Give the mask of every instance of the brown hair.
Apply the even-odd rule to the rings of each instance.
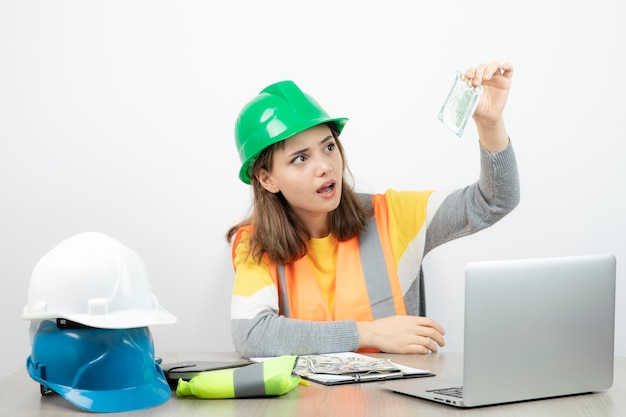
[[[251,183],[253,196],[253,202],[252,213],[239,223],[229,229],[226,235],[227,241],[231,242],[238,229],[243,226],[252,225],[252,232],[249,242],[249,255],[258,262],[265,253],[269,260],[278,264],[287,264],[297,260],[306,254],[311,236],[308,230],[295,214],[290,205],[281,193],[272,193],[264,189],[254,174],[261,169],[271,171],[274,151],[280,146],[284,146],[284,142],[278,142],[263,150],[252,167]],[[358,236],[363,230],[369,214],[362,205],[357,194],[346,180],[346,173],[351,175],[346,163],[344,151],[334,125],[330,125],[331,129],[336,140],[337,147],[342,157],[344,168],[344,174],[342,178],[342,188],[340,204],[336,209],[329,213],[329,231],[342,241]]]

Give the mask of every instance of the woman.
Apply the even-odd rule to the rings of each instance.
[[[235,277],[231,310],[232,335],[235,348],[245,357],[309,354],[371,350],[393,353],[430,353],[444,346],[444,329],[435,321],[426,317],[421,262],[424,256],[436,246],[488,227],[510,212],[520,200],[516,161],[502,117],[514,70],[510,63],[493,62],[468,69],[464,75],[476,86],[485,88],[473,116],[480,140],[481,172],[478,182],[447,194],[432,191],[404,192],[389,189],[383,194],[356,194],[344,178],[348,170],[339,136],[347,118],[331,118],[318,103],[290,80],[270,85],[244,107],[237,120],[235,136],[241,162],[240,179],[252,186],[254,203],[250,216],[228,230],[227,237],[231,243]]]

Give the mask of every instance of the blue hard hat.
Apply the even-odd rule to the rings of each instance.
[[[69,328],[59,328],[55,322],[47,320],[41,322],[34,336],[31,355],[27,359],[26,368],[31,378],[41,384],[42,390],[52,390],[73,404],[85,410],[96,412],[117,412],[144,409],[165,403],[171,396],[171,389],[160,366],[155,362],[153,341],[148,327],[125,329],[105,329],[85,327]]]

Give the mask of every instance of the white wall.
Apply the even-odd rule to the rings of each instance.
[[[316,97],[332,114],[351,117],[342,137],[359,191],[461,187],[478,178],[477,140],[473,124],[459,140],[434,118],[449,88],[454,71],[489,60],[513,61],[516,71],[505,119],[521,166],[522,201],[515,212],[490,229],[439,248],[426,261],[429,314],[447,327],[447,352],[462,348],[463,267],[471,260],[614,252],[618,259],[617,354],[626,355],[624,276],[622,272],[626,177],[624,119],[626,90],[623,78],[626,5],[619,1],[441,1],[437,2],[320,0],[312,4],[289,1],[37,1],[5,0],[0,5],[0,257],[2,340],[0,378],[21,367],[30,351],[25,322],[20,318],[32,269],[39,258],[61,240],[86,230],[100,231],[125,243],[142,257],[150,271],[153,288],[164,306],[178,317],[177,324],[152,327],[157,351],[232,351],[229,329],[229,296],[233,276],[224,232],[248,211],[249,189],[237,180],[238,160],[233,143],[233,124],[240,107],[268,83],[291,78]]]

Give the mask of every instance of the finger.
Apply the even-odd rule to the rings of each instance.
[[[428,338],[434,343],[438,344],[440,346],[444,346],[445,344],[444,338],[442,333],[432,327],[419,326],[416,331],[416,335],[422,338]]]
[[[476,73],[476,68],[472,67],[471,67],[466,70],[465,74],[464,74],[466,78],[471,80],[475,77]]]
[[[412,344],[414,345],[409,345],[407,348],[407,352],[405,353],[418,354],[428,354],[432,352],[429,348],[421,344]]]
[[[423,346],[426,348],[431,352],[437,352],[438,348],[438,347],[437,343],[434,340],[429,337],[425,337],[425,342]]]
[[[437,352],[438,347],[436,343],[434,343],[431,339],[427,338],[420,338],[420,341],[416,340],[413,344],[409,345],[408,348],[409,352],[417,354],[424,354],[433,353]]]
[[[506,62],[501,65],[502,75],[509,79],[512,78],[512,77],[514,70],[512,63],[508,62]]]
[[[472,81],[472,82],[476,87],[484,82],[491,80],[496,75],[503,75],[508,78],[512,77],[513,68],[512,64],[508,62],[503,63],[502,65],[497,61],[493,61],[488,64],[481,64],[475,68],[469,68],[466,72],[465,76]]]
[[[417,316],[416,317],[416,322],[418,326],[422,326],[427,327],[434,329],[439,333],[442,335],[445,335],[445,331],[441,325],[439,323],[432,319],[427,317]]]
[[[431,353],[431,351],[425,347],[421,345],[412,345],[414,346],[410,346],[408,351],[405,353],[416,354],[427,354]]]
[[[513,71],[513,64],[510,62],[503,62],[500,66],[500,68],[502,71],[503,72]]]
[[[486,73],[487,73],[488,68],[486,64],[482,63],[477,67],[475,75],[473,79],[472,80],[473,84],[476,86],[480,85],[482,83]]]
[[[487,67],[487,68],[484,75],[484,81],[487,81],[491,79],[495,75],[500,75],[501,73],[501,67],[499,62],[497,61],[492,61]]]
[[[432,343],[442,347],[445,345],[445,341],[443,335],[436,331],[426,336],[431,340]]]

